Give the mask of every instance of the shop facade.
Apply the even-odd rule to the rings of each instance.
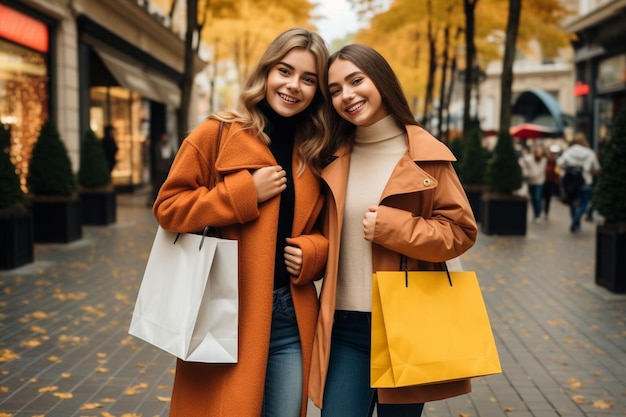
[[[569,32],[577,36],[574,42],[576,82],[574,89],[576,110],[575,115],[576,129],[585,133],[594,149],[600,149],[608,133],[613,117],[626,105],[626,0],[611,0],[602,2],[587,13],[569,21],[565,27]]]
[[[119,150],[112,176],[116,189],[133,190],[149,181],[151,148],[161,135],[166,132],[174,143],[178,142],[176,116],[181,96],[179,86],[183,75],[184,51],[183,42],[144,7],[130,0],[73,0],[26,0],[20,1],[0,0],[0,121],[11,126],[11,155],[23,179],[27,173],[30,153],[43,123],[48,118],[54,121],[70,155],[75,171],[79,169],[80,141],[89,128],[102,138],[105,125],[112,125]],[[197,59],[198,70],[202,63]]]

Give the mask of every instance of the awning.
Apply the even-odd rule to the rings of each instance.
[[[107,68],[122,87],[135,92],[144,98],[154,101],[166,104],[174,108],[180,107],[181,95],[180,90],[176,84],[169,80],[149,70],[143,65],[137,61],[122,59],[115,56],[102,48],[92,45],[95,51],[102,60]]]
[[[522,92],[515,101],[512,108],[512,121],[517,124],[530,123],[538,125],[555,130],[560,133],[564,133],[565,123],[568,119],[562,110],[557,100],[550,94],[542,90],[536,89]]]
[[[158,92],[158,94],[163,100],[158,100],[174,108],[179,108],[181,101],[181,92],[179,87],[169,80],[163,77],[152,72],[148,72],[147,74],[150,80],[155,86]]]

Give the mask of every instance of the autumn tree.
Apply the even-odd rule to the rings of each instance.
[[[238,74],[235,83],[240,84],[269,42],[282,31],[293,26],[307,26],[315,6],[307,0],[243,0],[151,0],[168,10],[172,30],[184,35],[185,51],[185,61],[183,79],[181,86],[181,103],[178,116],[179,137],[184,137],[188,131],[189,109],[194,78],[196,74],[195,59],[202,45],[210,51],[211,60],[210,65],[212,77],[217,77],[219,73],[218,69],[220,61],[228,61],[233,63]],[[174,17],[178,13],[184,13],[185,23],[178,28]],[[216,91],[212,87],[211,93],[211,104]],[[211,78],[210,84],[215,86],[215,79]]]

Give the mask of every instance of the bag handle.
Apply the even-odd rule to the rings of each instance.
[[[405,273],[405,287],[408,287],[408,271],[409,273],[408,264],[408,258],[405,254],[401,255],[401,269],[403,269]],[[452,280],[446,263],[445,261],[440,263],[443,265],[443,269],[446,272],[448,280],[450,286],[453,286]]]
[[[215,161],[219,152],[221,146],[221,142],[223,133],[224,122],[220,120],[218,131],[217,138],[215,142],[215,158],[211,172],[213,178],[212,179],[211,184],[213,189],[216,186],[218,181],[215,172]],[[206,226],[202,232],[196,232],[193,234],[201,234],[202,238],[200,242],[198,250],[201,250],[206,236],[215,236],[221,238],[221,233],[218,228],[213,228]],[[175,245],[181,233],[177,233],[173,243]],[[215,234],[210,234],[210,230],[216,230]]]
[[[214,188],[217,184],[217,176],[215,172],[215,160],[216,160],[220,150],[222,137],[223,133],[223,128],[225,123],[222,121],[220,121],[218,130],[217,139],[215,143],[215,159],[213,162],[213,166],[211,172],[213,178],[212,179],[212,188]]]

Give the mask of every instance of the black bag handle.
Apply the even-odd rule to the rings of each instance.
[[[408,258],[404,253],[401,257],[401,270],[404,270],[405,274],[405,287],[408,287]],[[446,272],[448,280],[450,286],[453,286],[452,280],[446,263],[445,261],[440,263],[443,265],[443,269]]]

